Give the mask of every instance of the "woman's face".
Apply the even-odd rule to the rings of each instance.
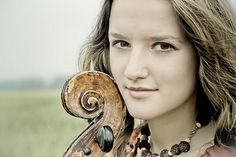
[[[196,55],[190,42],[185,36],[177,17],[169,1],[165,0],[114,0],[111,12],[109,28],[110,58],[111,71],[118,85],[120,91],[126,103],[129,112],[134,117],[148,120],[171,112],[184,105],[195,105],[196,96],[197,64]]]

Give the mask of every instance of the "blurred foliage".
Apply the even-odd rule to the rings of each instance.
[[[60,91],[52,90],[43,90],[39,91],[10,91],[0,92],[0,140],[1,138],[0,147],[0,157],[55,157],[62,156],[67,147],[74,138],[84,129],[87,124],[83,121],[77,118],[73,117],[66,113],[61,104],[60,95]]]
[[[61,89],[69,77],[65,75],[66,76],[58,76],[53,79],[50,81],[43,79],[39,77],[35,77],[22,79],[16,80],[9,80],[1,81],[0,84],[0,89],[1,91],[6,90],[34,90],[51,89]]]

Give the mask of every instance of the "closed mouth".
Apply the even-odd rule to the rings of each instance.
[[[157,89],[148,88],[140,87],[128,87],[126,88],[128,91],[129,95],[133,98],[137,99],[141,99],[146,98],[152,95],[157,91],[159,90]]]
[[[141,87],[128,87],[126,88],[130,91],[134,91],[138,92],[141,91],[139,92],[146,91],[148,92],[149,90],[151,92],[152,91],[156,91],[159,89],[153,89]]]

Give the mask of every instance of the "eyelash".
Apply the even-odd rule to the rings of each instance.
[[[162,52],[168,52],[172,50],[176,50],[175,46],[172,45],[172,44],[164,42],[158,42],[154,43],[151,47],[152,49]],[[130,45],[128,42],[127,42],[123,40],[116,40],[112,42],[112,46],[122,49],[122,48],[126,48],[128,47],[129,49]],[[157,50],[155,47],[158,45],[160,45],[160,47],[163,46],[168,46],[168,48],[166,49],[161,49]],[[125,44],[125,46],[123,45],[122,47],[121,45],[117,46],[117,44]]]
[[[119,48],[124,48],[124,46],[117,46],[117,44],[121,44],[122,43],[127,45],[129,45],[125,47],[130,47],[130,44],[127,42],[123,40],[116,40],[112,42],[112,46]]]
[[[163,49],[157,50],[163,52],[168,52],[172,50],[176,50],[175,46],[174,46],[171,44],[164,42],[157,42],[152,45],[152,49],[156,50],[155,49],[157,48],[154,48],[158,45],[160,45],[160,47],[163,46],[168,46],[168,48],[167,49]]]

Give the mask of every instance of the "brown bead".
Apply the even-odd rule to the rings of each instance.
[[[174,155],[178,155],[182,153],[181,152],[179,149],[179,146],[180,145],[176,144],[172,146],[170,151],[172,151],[170,152]]]
[[[168,154],[168,150],[166,149],[165,149],[161,151],[160,156],[161,157],[171,157],[173,156]]]
[[[179,150],[182,152],[188,152],[190,149],[190,144],[189,143],[185,141],[181,141],[179,144]]]

